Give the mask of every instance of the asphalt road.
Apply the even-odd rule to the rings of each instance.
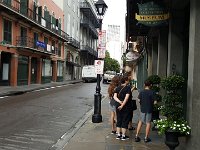
[[[37,91],[32,92],[14,96],[8,97],[1,99],[0,104],[0,119],[1,117],[0,126],[0,150],[49,150],[58,149],[65,143],[61,143],[67,141],[66,137],[70,138],[68,134],[72,133],[77,125],[93,108],[95,88],[96,88],[96,83],[79,83],[75,84],[71,84],[64,86],[56,88]],[[102,95],[107,95],[107,84],[101,84],[101,91]],[[61,141],[64,137],[65,141]]]

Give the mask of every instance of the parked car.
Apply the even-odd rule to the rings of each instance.
[[[82,79],[84,82],[88,82],[97,81],[97,74],[95,72],[95,66],[93,65],[85,65],[87,66],[83,66],[82,71]]]
[[[107,83],[111,81],[112,79],[116,74],[116,72],[114,71],[106,71],[103,76],[103,83]]]

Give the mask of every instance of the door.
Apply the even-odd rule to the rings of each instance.
[[[37,82],[37,58],[32,58],[31,61],[31,84],[33,84]]]
[[[8,85],[10,84],[10,72],[11,58],[11,54],[9,53],[1,52],[0,59],[0,85],[5,85],[3,86]]]
[[[26,56],[19,56],[18,59],[18,68],[17,81],[18,85],[27,85],[28,83],[28,57]]]

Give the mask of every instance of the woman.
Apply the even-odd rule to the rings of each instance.
[[[123,76],[121,80],[121,85],[116,88],[114,94],[114,98],[117,103],[118,101],[119,106],[116,106],[117,124],[116,123],[117,131],[117,137],[116,139],[126,140],[130,138],[127,136],[126,135],[126,131],[128,128],[128,126],[130,119],[131,116],[130,115],[132,109],[131,106],[131,101],[130,101],[132,93],[131,92],[131,88],[129,84],[129,80],[128,76]]]
[[[108,93],[110,102],[109,103],[110,116],[111,128],[112,129],[111,134],[116,134],[115,119],[116,121],[116,111],[115,102],[113,98],[115,88],[119,85],[120,81],[120,76],[114,76],[112,79],[110,84],[108,88]]]

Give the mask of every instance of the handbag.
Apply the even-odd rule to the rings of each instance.
[[[111,106],[115,106],[115,102],[116,102],[113,97],[110,99],[110,104]]]
[[[132,110],[136,110],[137,108],[136,100],[131,100],[131,106]]]

